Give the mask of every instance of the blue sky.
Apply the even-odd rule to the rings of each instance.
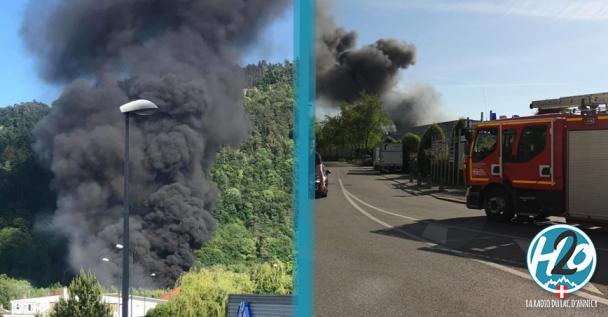
[[[531,113],[528,107],[531,100],[586,93],[608,91],[608,78],[603,75],[608,66],[608,42],[604,38],[608,32],[608,1],[543,0],[529,1],[496,0],[492,1],[472,0],[455,1],[451,0],[333,0],[332,12],[340,26],[358,31],[360,47],[382,37],[390,37],[415,43],[418,51],[417,64],[401,72],[399,86],[405,88],[419,82],[430,84],[441,94],[445,112],[451,117],[467,116],[477,119],[481,111],[493,110],[504,115],[523,115]],[[0,41],[4,44],[3,57],[0,61],[0,85],[3,89],[0,95],[0,106],[34,99],[49,103],[59,95],[61,88],[44,83],[37,76],[33,62],[23,47],[18,32],[26,0],[13,0],[0,3]],[[283,15],[264,31],[258,44],[245,53],[241,64],[255,62],[263,58],[277,63],[293,57],[292,33],[292,9],[288,8]]]
[[[368,44],[381,37],[390,37],[414,43],[417,47],[417,64],[401,73],[399,86],[405,88],[415,82],[422,82],[430,84],[441,93],[445,110],[451,117],[466,116],[478,119],[482,110],[487,114],[489,110],[508,115],[521,115],[530,114],[529,103],[533,100],[579,94],[608,91],[608,78],[604,74],[608,68],[608,1],[547,0],[525,1],[496,0],[492,1],[467,0],[463,1],[443,0],[387,0],[377,1],[355,0],[334,0],[332,10],[339,26],[358,31],[359,36],[358,45]]]
[[[48,84],[39,78],[35,68],[35,63],[24,47],[19,34],[20,25],[28,0],[7,0],[0,3],[0,43],[3,43],[2,52],[2,58],[0,58],[0,88],[0,107],[27,101],[36,100],[49,104],[59,96],[62,87]],[[288,8],[274,23],[265,29],[258,42],[246,52],[240,62],[241,64],[254,63],[262,59],[274,62],[282,62],[286,59],[291,60],[293,55],[293,8]]]

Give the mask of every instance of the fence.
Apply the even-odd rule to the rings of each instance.
[[[444,139],[436,137],[432,138],[431,148],[425,150],[430,162],[430,174],[427,179],[431,185],[450,186],[464,185],[463,172],[465,150],[466,148],[466,139],[459,133],[448,139]]]

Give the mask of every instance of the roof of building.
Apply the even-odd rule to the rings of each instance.
[[[63,296],[57,295],[52,295],[50,296],[46,296],[32,297],[28,298],[14,299],[10,301],[11,303],[16,302],[26,302],[34,300],[58,300]]]
[[[163,300],[169,300],[174,297],[178,295],[180,293],[181,289],[178,287],[174,289],[162,295],[161,295],[160,299]]]
[[[161,298],[146,297],[144,296],[130,295],[129,297],[133,300],[138,300],[154,302],[166,302],[166,300]],[[120,294],[116,293],[107,293],[102,295],[105,297],[113,297],[120,298]]]
[[[242,294],[229,294],[228,299],[227,312],[227,316],[236,316],[241,302],[248,302],[250,306],[252,317],[264,316],[267,317],[272,317],[291,316],[293,312],[293,301],[292,296],[286,295],[264,295]]]
[[[417,135],[421,137],[432,124],[423,125],[405,128],[400,131],[388,133],[388,135],[400,141],[407,133],[412,133]],[[447,138],[449,137],[453,128],[460,119],[456,120],[448,121],[436,123],[444,132]],[[478,120],[473,120],[469,119],[471,124],[475,124],[479,122]]]
[[[11,303],[15,303],[30,302],[33,300],[37,301],[40,300],[54,300],[58,301],[62,296],[58,295],[51,295],[53,296],[32,297],[28,298],[16,299],[10,301]],[[156,298],[131,295],[130,297],[134,300],[156,301],[157,302],[165,302],[166,300],[162,298]],[[102,294],[103,297],[119,297],[120,295],[116,293],[105,293],[107,294]]]

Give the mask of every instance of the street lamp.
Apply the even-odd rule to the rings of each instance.
[[[147,295],[146,297],[144,293],[143,299],[144,303],[144,314],[148,313],[147,312],[146,307],[146,301]],[[150,274],[151,279],[152,278],[154,278],[158,275],[154,272]]]
[[[123,267],[122,290],[122,299],[123,303],[122,310],[122,316],[125,317],[129,316],[129,242],[129,201],[128,197],[129,171],[129,119],[132,114],[139,115],[150,115],[157,111],[158,107],[150,101],[142,99],[138,100],[135,100],[120,106],[120,112],[124,114],[125,120],[125,136],[124,159],[124,204],[123,227],[123,242],[122,246],[123,254]]]
[[[121,277],[119,274],[118,279],[118,283],[117,287],[118,293],[118,306],[120,310],[121,304],[121,294],[120,287],[121,281]],[[109,259],[110,258],[104,257],[100,260],[103,262],[110,263],[115,263]],[[111,287],[113,287],[112,284]]]

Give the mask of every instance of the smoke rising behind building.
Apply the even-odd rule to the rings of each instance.
[[[248,126],[242,105],[243,71],[236,65],[240,52],[257,38],[261,28],[282,12],[288,4],[287,0],[164,1],[160,0],[60,0],[62,1],[31,1],[22,26],[22,34],[26,45],[36,58],[42,77],[52,83],[65,84],[65,90],[54,103],[51,113],[36,126],[34,150],[54,174],[53,187],[58,196],[53,226],[69,238],[70,262],[75,270],[82,267],[94,270],[105,284],[116,284],[120,273],[120,254],[114,245],[122,240],[122,171],[124,120],[117,107],[124,103],[142,97],[159,105],[160,113],[144,119],[133,117],[131,135],[131,235],[135,286],[150,284],[149,275],[156,272],[155,285],[170,286],[194,261],[192,250],[201,247],[217,226],[211,212],[216,202],[216,190],[207,176],[217,149],[222,145],[238,144],[247,136]],[[102,257],[110,258],[110,262],[101,262]]]
[[[426,120],[436,120],[440,114],[441,102],[440,94],[428,85],[421,84],[404,91],[397,89],[399,72],[415,64],[417,56],[415,45],[407,42],[389,38],[381,38],[370,44],[357,47],[357,35],[355,31],[350,31],[338,26],[330,12],[330,0],[318,2],[316,28],[316,91],[323,108],[337,108],[340,101],[353,102],[359,99],[360,94],[364,92],[379,96],[383,101],[387,112],[393,120],[397,128],[418,124]],[[322,113],[331,113],[331,109],[322,109]]]

